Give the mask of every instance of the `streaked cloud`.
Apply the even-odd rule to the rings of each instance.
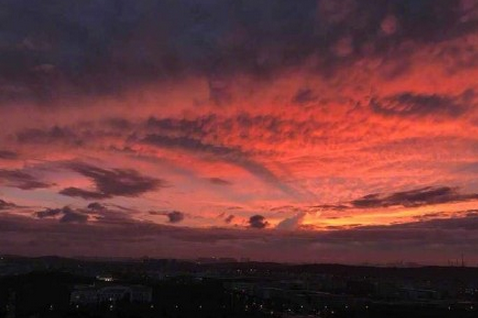
[[[164,181],[154,178],[144,176],[132,169],[116,169],[108,170],[82,163],[77,162],[68,164],[68,168],[90,179],[95,186],[95,190],[86,190],[72,187],[61,190],[59,194],[75,197],[80,197],[84,199],[102,199],[111,198],[115,196],[120,196],[133,197],[138,196],[144,193],[159,189],[160,187],[164,186]]]
[[[0,169],[0,184],[3,183],[9,186],[18,188],[24,190],[32,190],[39,189],[48,188],[53,185],[42,181],[36,177],[24,171],[20,170],[12,170]]]

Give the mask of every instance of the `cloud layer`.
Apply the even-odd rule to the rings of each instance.
[[[349,261],[424,257],[427,262],[440,262],[444,253],[468,249],[476,240],[474,211],[478,200],[478,94],[478,3],[474,0],[295,0],[228,0],[193,1],[125,0],[38,2],[19,0],[1,2],[0,67],[0,226],[6,238],[0,249],[15,253],[95,254],[88,242],[105,240],[96,253],[114,253],[112,246],[127,254],[187,257],[235,253],[277,260],[300,259],[300,255],[329,255],[332,261]],[[180,256],[173,249],[184,250]]]
[[[81,189],[73,187],[66,188],[60,191],[60,194],[73,197],[80,197],[84,199],[102,199],[111,198],[115,196],[119,196],[134,197],[150,191],[156,190],[165,184],[159,179],[143,176],[133,169],[116,169],[108,170],[81,163],[70,163],[68,168],[90,179],[93,183],[95,187],[93,191]]]

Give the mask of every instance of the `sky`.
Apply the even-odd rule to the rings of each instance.
[[[193,0],[33,0],[0,0],[0,254],[36,255],[182,258],[213,257],[248,257],[259,261],[337,263],[385,263],[401,261],[443,265],[464,255],[468,264],[478,265],[478,1],[474,0]]]

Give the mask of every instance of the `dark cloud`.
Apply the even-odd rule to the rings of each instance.
[[[4,200],[0,199],[0,211],[5,210],[6,210],[16,207],[16,205],[10,202],[8,202]]]
[[[113,197],[111,196],[113,195],[106,194],[99,192],[86,190],[74,187],[70,187],[62,190],[58,193],[67,196],[74,197],[78,197],[82,198],[86,200],[97,199],[105,199]]]
[[[249,143],[252,139],[270,144],[281,144],[285,141],[298,138],[305,143],[312,143],[322,140],[314,133],[318,130],[334,129],[333,124],[329,124],[316,118],[301,119],[274,115],[256,115],[245,111],[234,115],[226,116],[221,116],[214,114],[207,114],[194,119],[174,118],[149,118],[142,128],[149,133],[144,137],[150,137],[147,141],[166,147],[190,148],[228,158],[251,156],[272,153],[269,151],[264,153],[257,149],[251,150],[246,147],[233,147],[220,143],[224,136],[234,134],[241,140]]]
[[[24,144],[42,144],[59,143],[71,144],[79,146],[83,144],[83,142],[80,137],[76,135],[74,131],[68,128],[64,128],[56,126],[46,130],[40,129],[29,129],[18,132],[16,136],[18,142]]]
[[[7,160],[13,160],[18,158],[18,154],[16,152],[5,150],[0,150],[0,159]]]
[[[219,178],[208,178],[209,182],[215,185],[221,185],[225,186],[232,185],[232,183],[226,180]]]
[[[416,244],[422,248],[428,244],[457,246],[461,244],[466,245],[463,239],[463,234],[467,232],[475,234],[475,232],[478,228],[478,216],[473,213],[469,215],[465,214],[452,217],[434,219],[432,218],[416,222],[379,226],[359,226],[349,230],[340,229],[325,236],[324,240],[336,240],[343,243],[350,241],[361,241],[364,243],[370,243],[385,246],[388,244],[403,244],[404,247],[407,242],[412,244]],[[474,239],[478,239],[476,235]]]
[[[451,216],[450,213],[442,212],[431,212],[433,213],[428,213],[421,215],[414,216],[413,219],[414,219],[422,221],[426,221],[432,219],[442,218],[445,217],[449,217]]]
[[[93,202],[93,203],[88,204],[87,209],[94,211],[102,211],[107,208],[103,205],[97,202]]]
[[[47,210],[40,211],[35,213],[36,217],[40,218],[44,218],[53,217],[57,216],[63,213],[63,209],[45,209]],[[67,209],[69,209],[68,207]]]
[[[434,94],[432,95],[416,94],[409,92],[404,93],[381,99],[373,99],[370,104],[373,111],[388,116],[401,116],[405,117],[412,116],[424,116],[428,115],[441,116],[456,117],[464,113],[468,108],[468,104],[474,96],[474,92],[470,90],[466,92],[461,96],[457,97],[438,95]]]
[[[186,215],[182,212],[178,211],[150,211],[149,214],[154,215],[158,215],[167,217],[167,219],[168,223],[172,223],[172,224],[181,222],[185,219]]]
[[[463,216],[459,216],[443,218],[435,218],[429,217],[416,223],[410,223],[402,225],[396,225],[395,228],[406,228],[429,229],[454,230],[466,230],[473,231],[478,230],[478,215],[473,212],[469,212]]]
[[[97,202],[93,202],[88,204],[85,209],[80,210],[83,214],[90,215],[96,222],[106,226],[114,226],[124,224],[131,224],[135,222],[133,218],[134,214],[137,212],[136,210],[113,204],[104,204]]]
[[[321,205],[310,206],[308,207],[314,210],[325,210],[342,211],[352,208],[348,205],[342,204],[323,204]]]
[[[71,213],[66,213],[60,218],[60,222],[65,223],[83,223],[87,222],[88,218],[88,216],[82,213],[70,212]]]
[[[440,204],[454,202],[474,200],[478,199],[478,194],[461,194],[458,190],[458,188],[444,187],[426,187],[409,191],[397,192],[390,194],[371,194],[350,202],[356,208],[374,208],[398,206],[410,207],[414,207],[426,205]]]
[[[204,137],[207,132],[207,126],[210,129],[214,129],[218,127],[218,116],[213,114],[207,115],[192,120],[183,118],[179,119],[173,118],[158,118],[152,117],[148,119],[144,125],[148,129],[160,132],[176,132],[180,133],[185,136],[192,135],[200,137]]]
[[[88,221],[88,216],[79,210],[75,210],[67,206],[56,209],[48,209],[34,213],[36,217],[41,219],[48,218],[60,217],[58,222],[65,223],[84,223]]]
[[[262,229],[266,228],[269,224],[266,220],[264,216],[260,215],[254,215],[249,218],[249,227],[251,228],[258,229]]]
[[[165,182],[162,180],[141,175],[137,171],[130,169],[113,169],[109,170],[82,163],[71,163],[66,167],[92,180],[96,188],[94,191],[81,189],[72,187],[64,189],[60,193],[67,196],[80,197],[86,199],[104,199],[116,196],[136,197],[148,192],[153,191],[165,186]]]
[[[197,139],[184,136],[185,137],[172,137],[164,135],[155,134],[151,134],[147,136],[141,141],[149,144],[167,148],[175,148],[184,149],[196,152],[201,152],[210,153],[219,156],[227,156],[232,158],[242,155],[239,149],[227,147],[226,146],[209,144]]]
[[[224,222],[228,224],[232,223],[232,222],[235,218],[235,216],[234,215],[230,215],[226,217],[224,221],[226,221]]]
[[[316,101],[317,97],[311,89],[307,88],[304,88],[299,90],[293,98],[292,101],[293,103],[301,105]]]
[[[301,209],[297,207],[292,205],[281,205],[283,206],[278,206],[272,207],[268,210],[272,212],[282,213],[292,211],[298,211]]]
[[[187,74],[198,74],[210,77],[213,84],[219,75],[228,76],[237,73],[247,73],[262,78],[269,78],[277,72],[304,63],[310,56],[318,56],[322,62],[317,66],[322,73],[332,72],[334,68],[363,55],[361,47],[373,45],[375,54],[385,54],[405,42],[438,42],[477,30],[474,21],[461,19],[467,13],[460,10],[459,1],[443,0],[401,0],[372,1],[339,0],[267,1],[263,0],[255,1],[217,0],[202,2],[183,0],[172,2],[157,0],[140,1],[128,0],[110,0],[75,4],[72,11],[73,0],[68,0],[59,5],[54,2],[31,3],[27,0],[2,2],[1,9],[7,18],[3,22],[4,37],[0,53],[1,95],[4,101],[33,98],[44,103],[62,94],[112,94],[131,86]],[[211,91],[214,99],[227,101],[229,96],[223,86],[212,84]]]
[[[18,188],[24,190],[33,190],[37,189],[48,188],[53,185],[42,181],[41,181],[35,177],[21,170],[8,170],[0,169],[0,183],[4,183],[8,186]]]
[[[165,214],[168,218],[168,222],[171,223],[179,223],[183,221],[185,217],[184,213],[177,211],[172,211]]]
[[[311,211],[336,211],[340,212],[355,209],[361,209],[384,208],[401,206],[404,207],[418,207],[428,205],[436,205],[448,203],[471,201],[478,200],[478,194],[474,193],[461,193],[459,188],[455,187],[441,186],[434,187],[430,186],[406,191],[402,191],[391,193],[378,193],[370,194],[344,204],[326,204],[303,207]],[[434,212],[421,216],[417,216],[416,219],[423,220],[438,217],[451,216],[451,213],[439,212]],[[334,216],[327,218],[343,218],[344,214],[338,217]]]

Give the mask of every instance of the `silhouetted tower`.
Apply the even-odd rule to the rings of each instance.
[[[465,267],[465,262],[464,255],[462,252],[461,257],[461,267]]]

